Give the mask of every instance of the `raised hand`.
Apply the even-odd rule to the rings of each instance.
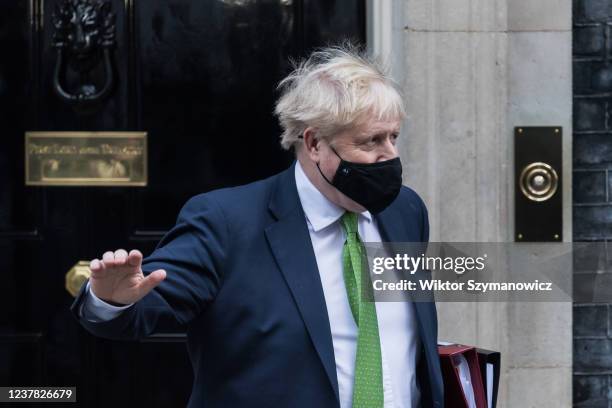
[[[128,254],[123,248],[114,252],[110,251],[104,253],[102,260],[95,259],[90,262],[91,275],[90,280],[91,286],[90,288],[97,297],[109,303],[120,306],[137,302],[166,278],[166,272],[162,269],[157,270],[144,277],[141,267],[143,257],[140,251],[134,249]]]

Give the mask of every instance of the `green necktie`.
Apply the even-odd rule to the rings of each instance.
[[[362,270],[362,258],[365,254],[365,249],[358,235],[357,214],[346,212],[341,219],[341,224],[345,231],[347,236],[343,249],[343,267],[345,284],[352,313],[358,328],[358,333],[353,396],[353,408],[382,408],[384,403],[382,379],[382,363],[379,334],[375,303],[366,301],[363,297],[362,282],[367,282],[368,286],[364,290],[371,289],[370,280],[366,270]]]

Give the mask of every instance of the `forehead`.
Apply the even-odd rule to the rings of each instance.
[[[347,142],[361,140],[365,140],[376,135],[384,135],[394,133],[399,133],[401,121],[399,120],[387,120],[370,119],[360,122],[359,124],[343,131],[337,134],[334,138],[339,142]]]
[[[335,134],[333,137],[337,142],[344,143],[349,143],[352,141],[363,141],[377,135],[388,135],[394,133],[399,134],[402,121],[400,118],[378,118],[372,115],[364,115],[354,125],[343,130]]]
[[[376,119],[371,119],[358,126],[358,130],[362,133],[376,133],[383,132],[381,133],[394,132],[398,132],[400,127],[400,121],[396,119],[388,119],[384,120]]]
[[[401,121],[398,119],[383,119],[369,118],[366,120],[361,122],[351,133],[356,136],[371,136],[377,134],[381,134],[399,132],[400,128]]]

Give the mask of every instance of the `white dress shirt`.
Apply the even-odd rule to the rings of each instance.
[[[310,182],[298,161],[295,166],[295,176],[298,193],[306,218],[324,293],[330,325],[335,359],[341,408],[351,408],[358,329],[351,312],[343,276],[342,252],[345,239],[345,234],[339,220],[345,210],[331,202]],[[415,318],[413,304],[406,302],[377,302],[376,307],[381,345],[384,398],[384,408],[412,408],[419,407],[420,395],[416,382],[416,364],[420,347]],[[87,286],[88,296],[80,314],[91,321],[99,321],[110,320],[132,305],[120,307],[112,306],[96,297]],[[365,211],[358,216],[358,231],[363,242],[382,242],[375,220],[369,212]]]
[[[339,388],[340,404],[342,408],[350,408],[352,404],[353,383],[358,329],[352,315],[344,282],[343,272],[342,251],[346,236],[339,220],[346,210],[328,200],[308,179],[298,161],[295,167],[296,184],[301,203],[304,210],[321,280],[329,317]],[[406,302],[377,302],[376,307],[381,345],[383,372],[384,408],[413,408],[419,406],[420,396],[416,381],[417,352],[420,348],[413,305]],[[370,212],[366,211],[358,215],[358,231],[362,242],[381,242],[380,232]]]

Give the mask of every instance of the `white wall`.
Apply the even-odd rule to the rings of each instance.
[[[416,189],[426,202],[430,213],[431,241],[508,242],[513,241],[513,127],[518,126],[562,126],[564,134],[564,239],[571,240],[571,109],[572,93],[571,64],[571,0],[371,0],[369,8],[368,42],[374,52],[391,60],[395,77],[403,83],[409,116],[404,124],[399,144],[406,184]],[[502,351],[503,371],[499,407],[570,407],[572,395],[572,303],[439,303],[440,338]]]

